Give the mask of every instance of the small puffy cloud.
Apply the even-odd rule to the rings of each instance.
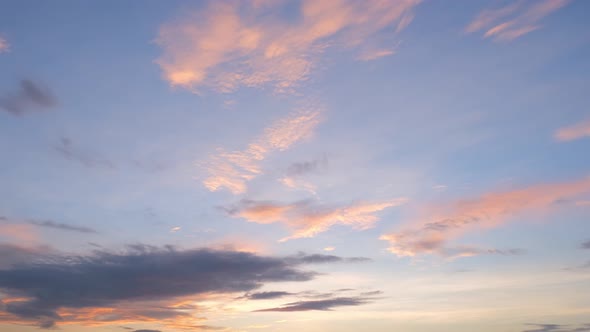
[[[313,107],[297,110],[284,118],[280,119],[265,129],[261,135],[247,146],[246,150],[226,152],[220,149],[217,154],[210,156],[208,160],[199,165],[209,174],[203,181],[203,185],[212,192],[224,188],[235,194],[240,194],[245,192],[247,188],[247,182],[262,174],[261,163],[269,154],[286,150],[298,142],[309,138],[320,121],[321,110]]]
[[[322,250],[330,252],[335,250],[335,247],[329,246],[327,247],[326,247]]]
[[[523,1],[517,1],[503,7],[492,9],[487,9],[481,12],[464,30],[468,33],[473,33],[482,31],[484,38],[491,38],[495,41],[511,41],[536,30],[541,28],[540,22],[543,18],[568,4],[570,0],[527,0]]]
[[[278,92],[292,91],[299,83],[308,79],[311,73],[317,66],[322,54],[329,49],[363,51],[367,43],[375,43],[383,34],[392,38],[409,24],[413,17],[412,10],[420,0],[381,1],[330,0],[324,1],[304,0],[298,3],[297,20],[281,20],[286,4],[278,0],[262,7],[250,2],[211,1],[204,10],[189,13],[179,20],[165,24],[161,27],[156,40],[163,50],[162,56],[156,61],[163,70],[165,79],[173,85],[193,89],[201,87],[209,87],[222,92],[230,92],[240,87],[271,87]]]
[[[0,37],[0,53],[3,53],[8,51],[9,49],[9,44],[7,40],[1,36]]]
[[[174,233],[179,231],[180,229],[181,231],[181,227],[177,226],[176,227],[172,227],[170,230],[171,233]]]
[[[226,209],[231,216],[244,218],[248,221],[263,224],[280,223],[284,224],[293,230],[293,234],[281,240],[282,241],[299,238],[309,238],[326,231],[334,225],[346,225],[361,230],[371,228],[379,219],[377,213],[387,208],[401,205],[407,202],[407,198],[399,198],[386,201],[373,203],[369,202],[356,202],[346,205],[337,207],[321,205],[308,201],[304,201],[292,203],[284,203],[265,201],[242,200],[238,205]]]
[[[495,227],[510,220],[515,217],[523,214],[543,211],[556,207],[558,202],[569,201],[581,195],[590,193],[590,177],[577,181],[537,185],[522,189],[493,193],[488,193],[477,198],[455,202],[429,213],[419,221],[410,223],[400,231],[383,235],[381,239],[389,242],[389,251],[398,256],[411,256],[434,253],[452,257],[461,256],[470,256],[483,253],[500,254],[517,254],[518,250],[514,249],[505,251],[494,249],[481,249],[469,247],[449,247],[449,242],[467,232],[476,229]]]
[[[16,92],[5,94],[0,97],[0,109],[13,115],[18,116],[28,113],[42,111],[57,106],[57,100],[48,88],[30,80],[26,79],[20,82],[20,87]]]
[[[562,142],[575,140],[587,137],[590,137],[590,119],[586,120],[578,123],[571,126],[561,128],[556,131],[554,135],[555,139]]]

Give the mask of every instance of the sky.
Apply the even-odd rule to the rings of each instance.
[[[297,331],[578,332],[590,331],[590,128],[590,2],[582,0],[452,1],[418,0],[374,0],[62,1],[0,0],[0,325],[2,331],[26,332],[50,330],[69,332]]]

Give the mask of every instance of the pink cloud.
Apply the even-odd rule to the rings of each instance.
[[[284,151],[296,143],[310,138],[315,128],[319,123],[321,111],[315,108],[297,110],[285,118],[279,120],[264,130],[263,134],[249,144],[245,150],[228,152],[220,149],[217,154],[211,156],[201,165],[207,174],[202,184],[211,191],[216,191],[224,188],[235,194],[244,193],[248,187],[246,183],[262,173],[261,163],[270,153]]]
[[[492,38],[496,41],[511,41],[540,28],[538,22],[548,15],[568,4],[569,0],[547,0],[531,1],[521,0],[506,6],[495,9],[487,9],[481,12],[464,30],[468,33],[474,33],[482,30],[485,38]]]
[[[327,0],[323,1],[303,0],[300,7],[301,18],[295,22],[288,22],[278,19],[282,3],[261,1],[255,3],[220,1],[211,2],[205,10],[188,15],[180,20],[165,24],[161,27],[156,41],[163,49],[163,55],[156,61],[163,70],[165,79],[173,85],[193,89],[205,86],[223,92],[230,92],[242,86],[249,87],[272,86],[276,92],[291,92],[300,82],[305,81],[316,66],[321,54],[328,48],[361,50],[366,41],[385,28],[392,26],[392,36],[404,29],[413,19],[411,11],[420,1],[414,0],[386,1]]]
[[[361,230],[371,228],[379,219],[377,213],[387,208],[401,205],[407,202],[407,198],[399,198],[386,201],[373,203],[367,202],[356,202],[344,206],[332,207],[314,204],[310,202],[301,202],[286,204],[273,202],[253,201],[245,200],[239,206],[229,209],[229,213],[233,216],[243,218],[251,222],[262,224],[282,223],[294,231],[292,235],[280,240],[285,241],[300,238],[309,238],[326,231],[336,225],[346,225]]]
[[[483,250],[463,247],[449,247],[449,242],[475,229],[492,228],[510,221],[515,217],[525,214],[546,212],[557,207],[556,203],[575,199],[579,196],[590,192],[590,177],[578,181],[537,185],[523,189],[493,193],[488,193],[476,198],[452,203],[437,209],[416,222],[411,222],[399,231],[383,235],[381,239],[389,242],[389,251],[398,256],[411,256],[434,253],[443,255],[474,254]]]
[[[559,141],[570,141],[580,139],[586,137],[590,137],[590,118],[589,120],[583,121],[574,125],[558,129],[554,135],[555,139]]]

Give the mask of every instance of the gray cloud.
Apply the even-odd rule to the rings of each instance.
[[[79,163],[89,168],[107,168],[114,169],[115,167],[114,163],[107,159],[89,153],[78,148],[74,146],[72,140],[66,137],[62,137],[59,142],[54,148],[62,157],[68,160],[74,161]]]
[[[348,306],[359,306],[370,302],[370,298],[360,297],[339,297],[322,300],[300,301],[288,303],[280,307],[256,310],[260,312],[284,312],[307,311],[315,310],[318,311],[327,311],[337,307]]]
[[[20,81],[20,89],[15,93],[3,95],[0,99],[0,110],[3,110],[13,115],[18,116],[28,113],[39,111],[53,107],[58,104],[57,100],[49,90],[49,89],[30,80],[25,79]]]
[[[40,258],[42,254],[46,257],[50,253],[54,250],[46,246],[32,247],[23,247],[10,244],[0,244],[0,269],[8,268],[15,265],[22,264],[32,263]]]
[[[314,264],[337,263],[341,262],[346,263],[355,263],[368,262],[373,261],[369,258],[365,257],[349,257],[345,258],[337,256],[332,255],[318,254],[310,254],[300,253],[297,255],[286,258],[296,263],[307,264]]]
[[[49,220],[40,221],[38,220],[30,220],[29,223],[37,226],[49,228],[66,231],[70,231],[82,233],[97,233],[96,230],[88,227],[72,225],[64,223],[60,223]]]
[[[287,175],[292,176],[298,176],[314,172],[327,165],[328,162],[326,154],[320,159],[316,159],[311,161],[297,162],[290,165],[287,169]]]
[[[526,324],[530,326],[534,326],[534,329],[524,330],[521,332],[585,332],[590,331],[590,324],[586,324],[577,326],[566,325],[556,324]]]
[[[266,292],[262,292],[247,294],[246,297],[247,298],[251,300],[259,300],[274,299],[292,295],[294,295],[294,293],[287,292],[283,291],[268,291]]]
[[[39,326],[48,328],[63,319],[57,312],[61,308],[72,309],[113,306],[119,303],[139,303],[143,301],[162,301],[184,296],[215,293],[250,292],[269,282],[304,281],[312,279],[317,273],[299,269],[300,265],[311,262],[302,255],[282,258],[260,256],[249,253],[230,251],[218,251],[207,249],[177,250],[172,247],[161,248],[141,245],[135,245],[122,252],[110,252],[99,250],[89,255],[46,255],[36,252],[19,251],[14,248],[4,248],[18,261],[18,255],[25,255],[23,261],[0,270],[0,290],[9,296],[29,299],[5,304],[5,311],[27,321],[37,322]],[[177,308],[158,308],[134,308],[134,314],[160,319],[183,315]],[[291,310],[308,307],[329,308],[338,306],[360,304],[366,300],[361,298],[347,304],[344,297],[327,302],[290,304]],[[118,316],[114,315],[111,319],[116,322]],[[331,257],[330,262],[339,260]]]
[[[581,248],[584,249],[590,249],[590,240],[588,240],[586,241],[581,244]]]
[[[140,330],[135,330],[132,332],[161,332],[163,331],[157,330],[146,329],[142,329]]]

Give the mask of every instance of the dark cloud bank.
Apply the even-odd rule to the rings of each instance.
[[[79,308],[108,307],[124,302],[165,300],[183,296],[216,293],[249,292],[271,282],[309,281],[318,273],[303,269],[301,265],[312,263],[327,263],[347,260],[343,258],[318,258],[325,255],[300,255],[285,257],[271,257],[242,252],[205,249],[180,250],[170,247],[161,248],[141,245],[135,245],[122,252],[97,251],[89,255],[48,255],[15,247],[3,249],[3,253],[12,257],[12,263],[0,269],[0,292],[9,297],[18,297],[28,299],[0,304],[4,311],[25,321],[35,322],[42,327],[52,327],[63,318],[57,313],[60,308]],[[318,308],[309,310],[324,310],[343,305],[355,305],[363,303],[363,299],[339,298],[313,302],[291,303],[279,311],[292,311],[307,308]],[[175,314],[158,312],[157,317]],[[261,297],[277,295],[267,294]]]

